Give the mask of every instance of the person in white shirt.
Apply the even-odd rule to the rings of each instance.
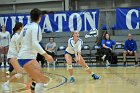
[[[16,58],[17,60],[17,56],[18,52],[16,44],[16,40],[18,37],[23,27],[23,24],[21,22],[17,22],[15,25],[14,29],[13,27],[13,32],[12,37],[9,44],[9,48],[7,56],[7,58],[10,64],[9,66],[10,66],[8,71],[5,73],[9,75],[14,69],[12,62],[10,62],[11,57],[12,58]]]
[[[68,41],[68,46],[65,51],[65,57],[67,64],[67,68],[69,72],[71,77],[70,78],[70,83],[76,82],[75,81],[75,79],[73,75],[74,71],[73,70],[72,63],[72,59],[76,60],[74,61],[76,62],[82,66],[87,72],[89,74],[93,77],[94,80],[96,80],[100,78],[99,76],[93,73],[85,62],[85,61],[81,55],[81,50],[83,43],[83,42],[79,37],[79,31],[74,31],[73,33],[72,31],[72,36]]]
[[[20,44],[22,45],[18,55],[18,61],[21,67],[23,67],[25,70],[34,81],[36,81],[35,89],[35,93],[42,93],[43,91],[44,82],[46,77],[44,76],[40,65],[36,60],[37,53],[39,53],[44,56],[47,61],[49,62],[53,62],[53,58],[45,52],[41,46],[40,46],[39,42],[40,42],[42,38],[42,34],[41,29],[39,25],[39,23],[41,19],[42,12],[39,9],[35,8],[30,12],[31,23],[26,24],[22,30],[17,40],[17,46],[18,45],[19,45],[18,43],[22,43]],[[46,79],[49,80],[49,79],[50,78]]]
[[[7,53],[7,58],[9,62],[11,65],[10,64],[10,69],[14,70],[13,69],[15,68],[17,72],[17,74],[13,75],[9,80],[2,85],[2,89],[5,91],[9,91],[10,90],[9,85],[10,82],[16,79],[18,79],[22,77],[22,73],[23,71],[19,64],[18,63],[17,59],[18,51],[19,47],[18,49],[17,46],[16,40],[18,37],[23,27],[23,24],[21,22],[17,22],[19,23],[16,23],[14,28],[13,29],[13,35],[10,42],[9,46],[8,55]]]
[[[8,66],[8,62],[7,64],[6,60],[7,62],[6,57],[8,50],[10,39],[10,33],[8,31],[7,32],[5,27],[3,24],[1,27],[2,32],[0,32],[0,39],[1,47],[0,45],[1,53],[2,61],[2,65],[0,65],[5,67]]]

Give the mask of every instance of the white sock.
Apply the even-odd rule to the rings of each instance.
[[[93,73],[92,71],[91,75],[95,74]]]
[[[6,83],[5,81],[5,84],[9,85],[9,79]]]
[[[106,56],[107,55],[103,55],[102,59],[103,57],[103,60]]]
[[[35,93],[43,93],[43,91],[44,83],[36,83],[35,89]]]
[[[110,64],[108,60],[105,61],[107,62],[105,63]]]
[[[73,77],[74,77],[74,75],[70,76]]]

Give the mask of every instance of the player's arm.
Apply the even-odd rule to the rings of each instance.
[[[8,31],[8,46],[10,42],[10,33]]]
[[[78,50],[78,54],[77,52],[78,56],[78,61],[80,61],[81,50],[83,45],[83,41],[80,41],[80,43],[77,50]]]
[[[16,40],[16,45],[18,52],[20,50],[21,40],[22,42],[23,36],[23,32],[22,30]]]
[[[77,63],[78,61],[78,53],[76,49],[75,44],[74,45],[73,39],[69,39],[68,41],[74,52],[76,60]]]
[[[43,33],[39,30],[39,28],[38,27],[34,27],[32,31],[32,45],[36,50],[36,51],[42,55],[46,58],[48,62],[53,62],[53,58],[45,52],[41,46],[40,45],[38,40],[38,36],[41,36],[39,35]]]
[[[76,62],[79,62],[80,60],[81,46],[82,48],[81,44],[82,46],[82,41],[77,48],[76,46],[75,48],[75,46],[74,42],[70,42],[75,54]],[[71,41],[72,41],[72,40],[71,39]]]
[[[38,53],[43,54],[45,54],[46,53],[40,45],[38,39],[40,33],[41,35],[41,31],[37,28],[39,27],[34,27],[32,31],[32,46],[36,49]]]
[[[2,40],[1,35],[1,31],[0,34],[0,49],[2,46],[1,42]]]

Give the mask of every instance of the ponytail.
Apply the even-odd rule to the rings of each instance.
[[[16,23],[15,27],[13,29],[13,35],[24,25],[20,22],[19,22],[17,23]]]

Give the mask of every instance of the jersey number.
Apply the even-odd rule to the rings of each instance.
[[[26,27],[23,31],[23,38],[25,36],[27,29]]]

